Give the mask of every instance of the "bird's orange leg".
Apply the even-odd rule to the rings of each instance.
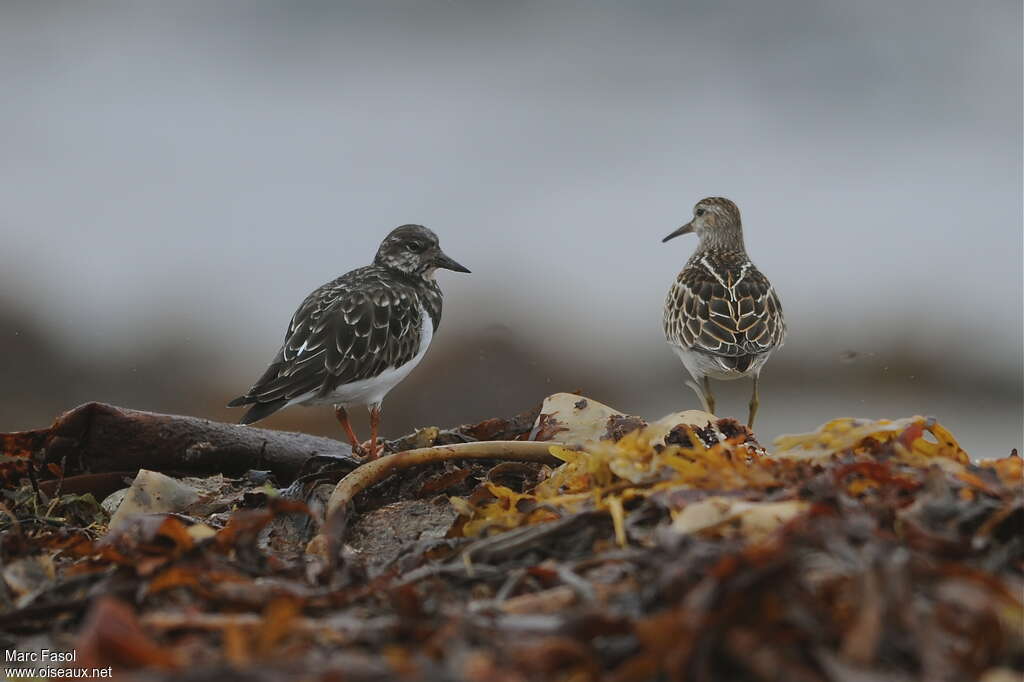
[[[335,405],[335,415],[345,432],[354,453],[362,451],[362,447],[357,437],[354,432],[345,409],[343,405]]]
[[[369,412],[370,418],[371,434],[369,444],[369,450],[368,459],[372,460],[377,458],[378,454],[378,432],[381,415],[381,407],[378,403],[370,406]]]

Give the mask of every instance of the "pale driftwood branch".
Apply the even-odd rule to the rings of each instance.
[[[415,449],[384,456],[364,464],[339,481],[329,499],[326,513],[329,518],[361,492],[384,480],[398,471],[427,464],[459,459],[486,460],[509,460],[548,463],[558,462],[557,458],[550,454],[550,446],[563,444],[549,441],[488,441],[482,442],[463,443]]]
[[[313,539],[308,548],[309,553],[326,555],[328,566],[332,566],[337,557],[337,550],[343,540],[352,501],[358,494],[383,481],[399,471],[418,466],[452,460],[511,460],[554,464],[560,461],[550,454],[550,447],[565,444],[551,441],[487,441],[483,442],[464,443],[415,449],[384,456],[361,466],[347,475],[337,484],[328,501],[325,517],[326,521],[319,536]]]

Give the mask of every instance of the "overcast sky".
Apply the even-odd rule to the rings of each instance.
[[[275,348],[294,308],[313,287],[371,259],[381,237],[398,224],[418,221],[438,231],[445,249],[474,273],[440,275],[448,299],[442,336],[504,324],[511,335],[542,335],[551,354],[587,347],[597,363],[663,354],[667,367],[675,361],[661,341],[660,316],[665,291],[694,246],[692,238],[659,243],[706,194],[731,196],[743,211],[748,249],[779,290],[791,328],[789,352],[830,355],[885,344],[912,347],[931,362],[949,362],[989,376],[1020,374],[1022,313],[1021,6],[1019,2],[966,3],[953,0],[622,3],[602,2],[374,2],[156,2],[4,3],[0,8],[0,287],[7,302],[28,309],[68,347],[113,352],[176,338],[214,343],[209,352],[232,371],[254,374]]]

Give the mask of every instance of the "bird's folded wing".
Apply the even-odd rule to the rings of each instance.
[[[679,345],[715,355],[730,357],[761,354],[781,345],[785,334],[781,305],[769,281],[751,263],[741,268],[732,268],[715,273],[701,267],[688,268],[682,272],[670,291],[669,310],[665,320],[666,332],[671,340]]]
[[[419,350],[421,311],[415,296],[404,290],[383,286],[370,287],[365,282],[358,289],[326,285],[309,296],[295,313],[289,325],[284,344],[266,372],[249,391],[248,396],[264,403],[282,398],[291,399],[312,393],[325,397],[338,385],[374,377],[386,368],[399,366],[412,359]]]

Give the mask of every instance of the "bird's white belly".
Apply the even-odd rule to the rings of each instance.
[[[688,348],[670,344],[690,374],[697,381],[702,380],[705,376],[721,380],[731,380],[758,374],[771,353],[765,353],[758,356],[745,373],[723,366],[715,356]]]
[[[377,376],[340,385],[332,392],[326,396],[318,397],[313,393],[295,399],[291,402],[305,405],[326,404],[339,404],[347,407],[353,405],[368,405],[379,404],[390,390],[403,380],[421,361],[431,343],[433,332],[433,324],[430,316],[425,309],[421,309],[422,325],[420,335],[420,346],[416,355],[402,366],[388,368]]]

